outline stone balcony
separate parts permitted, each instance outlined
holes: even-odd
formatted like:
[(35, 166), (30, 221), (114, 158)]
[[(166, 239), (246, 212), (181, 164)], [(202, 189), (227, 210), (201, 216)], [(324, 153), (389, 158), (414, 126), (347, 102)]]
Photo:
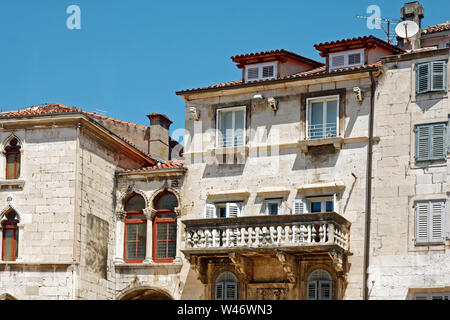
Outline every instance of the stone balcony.
[(334, 249), (342, 253), (349, 252), (349, 234), (350, 222), (337, 213), (320, 213), (296, 215), (259, 216), (246, 216), (234, 218), (220, 218), (206, 219), (184, 220), (185, 230), (185, 247), (182, 251), (187, 255), (204, 254), (212, 254), (216, 255), (227, 254), (233, 251), (241, 253), (256, 251), (261, 252), (269, 250), (280, 249), (286, 252), (303, 252), (326, 251)]

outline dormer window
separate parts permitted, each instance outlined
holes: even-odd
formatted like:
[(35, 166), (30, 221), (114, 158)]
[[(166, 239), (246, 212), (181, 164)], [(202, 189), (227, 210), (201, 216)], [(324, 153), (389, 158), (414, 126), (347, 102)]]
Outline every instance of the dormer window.
[(246, 82), (250, 81), (263, 80), (269, 79), (276, 78), (277, 74), (277, 63), (275, 62), (271, 62), (269, 63), (255, 64), (249, 65), (245, 67), (245, 80)]
[(333, 53), (329, 53), (329, 68), (330, 70), (349, 67), (359, 66), (364, 64), (364, 48), (359, 50), (355, 50)]

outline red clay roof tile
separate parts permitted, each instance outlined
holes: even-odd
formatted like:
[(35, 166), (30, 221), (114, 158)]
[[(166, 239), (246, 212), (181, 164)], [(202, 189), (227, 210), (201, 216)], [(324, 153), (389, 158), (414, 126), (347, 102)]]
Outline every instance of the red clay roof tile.
[(137, 169), (128, 169), (124, 171), (126, 172), (130, 172), (149, 171), (154, 171), (164, 169), (176, 169), (184, 167), (184, 162), (179, 160), (173, 160), (165, 163), (161, 163), (157, 165), (149, 167), (145, 167)]
[(432, 26), (422, 29), (421, 33), (424, 34), (428, 34), (440, 32), (446, 31), (450, 30), (450, 21), (446, 21), (446, 22)]

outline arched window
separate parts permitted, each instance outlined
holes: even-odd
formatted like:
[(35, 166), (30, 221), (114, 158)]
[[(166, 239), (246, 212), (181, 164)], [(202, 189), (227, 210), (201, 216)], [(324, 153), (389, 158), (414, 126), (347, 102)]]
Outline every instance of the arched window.
[(126, 200), (124, 207), (126, 212), (125, 225), (125, 237), (124, 260), (128, 263), (137, 263), (141, 262), (145, 259), (146, 251), (146, 244), (147, 222), (146, 216), (144, 215), (143, 210), (145, 207), (145, 200), (141, 195), (133, 194)]
[(238, 281), (235, 275), (231, 272), (226, 271), (220, 274), (217, 278), (215, 284), (215, 300), (237, 300), (237, 289)]
[(318, 269), (311, 273), (308, 279), (307, 286), (307, 300), (332, 300), (332, 279), (330, 274), (326, 270)]
[(16, 261), (18, 254), (18, 248), (19, 230), (17, 225), (19, 221), (17, 218), (17, 213), (13, 210), (11, 210), (5, 214), (5, 220), (1, 222), (2, 228), (2, 261)]
[(157, 212), (153, 222), (153, 262), (171, 262), (175, 259), (176, 255), (177, 225), (177, 216), (174, 210), (178, 205), (177, 197), (172, 193), (168, 192), (164, 192), (154, 199), (154, 207), (156, 208)]
[(6, 179), (18, 179), (20, 175), (20, 160), (21, 156), (20, 149), (21, 148), (16, 138), (12, 138), (9, 142), (5, 149), (4, 153), (6, 157), (6, 173), (5, 175)]

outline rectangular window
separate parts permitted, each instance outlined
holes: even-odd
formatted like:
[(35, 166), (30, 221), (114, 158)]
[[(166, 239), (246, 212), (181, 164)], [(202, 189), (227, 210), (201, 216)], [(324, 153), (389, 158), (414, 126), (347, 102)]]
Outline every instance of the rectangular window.
[(445, 201), (425, 201), (421, 202), (417, 202), (415, 206), (415, 240), (416, 244), (424, 244), (443, 243), (445, 237), (444, 233), (445, 229), (444, 225), (445, 221), (444, 216), (446, 211), (445, 208)]
[(308, 198), (294, 200), (293, 207), (293, 214), (317, 213), (335, 212), (335, 208), (337, 207), (336, 203), (337, 201), (336, 194), (328, 196), (312, 197), (306, 197)]
[(212, 204), (209, 203), (205, 204), (204, 215), (205, 218), (229, 218), (241, 216), (242, 212), (243, 206), (242, 202), (221, 202)]
[(360, 49), (358, 50), (354, 50), (329, 54), (330, 65), (329, 68), (330, 70), (342, 68), (352, 67), (362, 65), (364, 64), (364, 49)]
[(439, 293), (428, 292), (424, 293), (416, 293), (414, 296), (414, 300), (450, 300), (450, 292), (441, 292)]
[(307, 139), (319, 139), (332, 137), (336, 137), (338, 132), (338, 119), (339, 111), (338, 113), (339, 103), (339, 96), (328, 96), (330, 97), (312, 98), (307, 99)]
[(269, 62), (271, 63), (253, 64), (245, 67), (245, 82), (251, 81), (271, 79), (276, 78), (277, 74), (277, 63), (275, 62)]
[(217, 110), (217, 146), (222, 148), (242, 146), (245, 144), (245, 126), (246, 106), (239, 106), (241, 107), (223, 108)]
[(265, 201), (266, 205), (266, 215), (279, 215), (281, 211), (281, 199), (268, 199)]
[(448, 147), (447, 146), (447, 123), (436, 123), (434, 124), (416, 125), (415, 129), (416, 137), (416, 155), (415, 157), (416, 161), (446, 160)]
[(416, 93), (419, 94), (436, 91), (447, 91), (447, 70), (446, 61), (435, 61), (425, 63), (417, 64), (416, 69)]

